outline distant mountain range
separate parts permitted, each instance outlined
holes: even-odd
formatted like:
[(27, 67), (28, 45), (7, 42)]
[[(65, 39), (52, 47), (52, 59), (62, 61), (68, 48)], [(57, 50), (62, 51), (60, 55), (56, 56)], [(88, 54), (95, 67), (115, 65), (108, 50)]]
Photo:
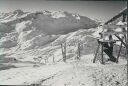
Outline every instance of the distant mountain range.
[[(15, 10), (15, 11), (7, 13), (2, 13), (0, 17), (0, 21), (1, 25), (0, 26), (5, 26), (0, 29), (0, 32), (6, 32), (5, 29), (7, 29), (7, 32), (15, 28), (16, 24), (19, 23), (24, 22), (29, 20), (30, 21), (38, 26), (38, 28), (40, 28), (50, 34), (55, 33), (53, 34), (62, 33), (67, 33), (71, 31), (76, 30), (80, 28), (84, 28), (87, 29), (92, 28), (97, 26), (97, 22), (88, 18), (84, 16), (81, 16), (77, 14), (74, 14), (66, 12), (59, 11), (53, 12), (48, 11), (36, 12), (30, 13), (32, 12), (24, 12), (21, 10)], [(9, 25), (9, 28), (12, 28), (10, 29), (5, 28), (8, 27)]]
[[(1, 41), (3, 41), (3, 38), (2, 36), (6, 36), (7, 33), (8, 34), (13, 34), (12, 36), (16, 37), (15, 38), (15, 43), (11, 41), (10, 37), (9, 38), (8, 40), (10, 44), (4, 47), (8, 47), (11, 43), (12, 42), (12, 45), (14, 45), (21, 42), (24, 42), (33, 38), (34, 37), (38, 36), (43, 34), (43, 38), (44, 37), (44, 33), (46, 35), (51, 35), (66, 34), (71, 32), (76, 31), (80, 29), (86, 29), (93, 28), (97, 27), (98, 23), (95, 21), (83, 16), (77, 15), (79, 14), (74, 14), (66, 12), (59, 11), (53, 12), (48, 11), (32, 12), (24, 12), (21, 10), (15, 10), (15, 11), (7, 13), (1, 13), (0, 18), (0, 27)], [(6, 44), (7, 41), (4, 43), (2, 44)], [(8, 39), (5, 37), (6, 40)], [(45, 40), (47, 38), (46, 36)], [(41, 38), (42, 40), (42, 37)]]
[[(53, 12), (48, 11), (32, 12), (24, 12), (21, 10), (15, 10), (15, 11), (7, 13), (1, 13), (0, 16), (0, 47), (1, 53), (0, 55), (6, 52), (10, 52), (11, 54), (8, 56), (6, 57), (14, 57), (18, 59), (22, 57), (26, 57), (26, 59), (29, 58), (28, 61), (30, 61), (30, 58), (25, 55), (31, 56), (26, 53), (23, 54), (21, 51), (25, 52), (29, 50), (32, 50), (33, 54), (31, 55), (34, 56), (39, 55), (42, 53), (34, 55), (33, 49), (47, 49), (42, 51), (44, 52), (41, 53), (46, 52), (51, 49), (51, 46), (60, 46), (60, 44), (65, 42), (69, 45), (74, 46), (80, 39), (82, 42), (86, 42), (89, 41), (89, 45), (90, 45), (94, 48), (93, 46), (95, 46), (95, 43), (92, 37), (91, 36), (89, 37), (86, 35), (91, 35), (94, 31), (97, 26), (98, 26), (98, 22), (95, 21), (90, 19), (90, 18), (83, 16), (78, 15), (80, 14), (74, 14), (66, 12), (59, 11)], [(58, 49), (56, 49), (55, 47), (54, 51), (57, 51), (56, 54)], [(45, 53), (47, 55), (51, 55), (46, 53)], [(62, 52), (60, 51), (59, 51), (60, 53)], [(93, 51), (88, 51), (91, 52)], [(53, 53), (55, 52), (50, 52)]]

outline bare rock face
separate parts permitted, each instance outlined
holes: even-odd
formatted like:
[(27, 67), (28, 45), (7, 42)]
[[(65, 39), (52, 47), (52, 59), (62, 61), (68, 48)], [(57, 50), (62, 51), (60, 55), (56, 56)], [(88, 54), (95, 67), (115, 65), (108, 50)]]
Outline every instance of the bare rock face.
[(2, 41), (0, 45), (0, 48), (8, 48), (16, 46), (16, 42), (9, 40), (4, 40), (6, 41)]
[(17, 45), (17, 40), (18, 34), (15, 32), (10, 33), (6, 34), (6, 36), (1, 38), (0, 41), (0, 48), (9, 48), (13, 47)]

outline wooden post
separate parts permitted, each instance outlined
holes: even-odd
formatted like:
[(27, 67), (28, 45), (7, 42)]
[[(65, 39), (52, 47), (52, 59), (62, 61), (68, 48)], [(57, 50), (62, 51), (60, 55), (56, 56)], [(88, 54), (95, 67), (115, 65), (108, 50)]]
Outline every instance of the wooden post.
[(64, 57), (63, 48), (63, 44), (61, 44), (61, 47), (63, 59), (64, 62)]
[(53, 53), (53, 63), (55, 63), (55, 58)]
[[(125, 45), (126, 49), (126, 53), (127, 65), (127, 78), (128, 80), (128, 28), (126, 26), (127, 30), (127, 32), (126, 30), (127, 34), (125, 35), (125, 39), (126, 47)], [(123, 14), (123, 18), (122, 21), (125, 22), (126, 21), (127, 13), (125, 14)], [(127, 81), (127, 83), (128, 83), (128, 82)]]
[[(126, 42), (126, 46), (127, 44), (126, 49), (126, 53), (127, 65), (127, 80), (128, 78), (128, 28), (126, 26), (127, 30), (127, 33), (126, 40), (127, 38)], [(127, 81), (127, 83), (128, 83), (128, 82)]]
[[(126, 14), (123, 14), (123, 17), (122, 22), (125, 22), (126, 16)], [(125, 43), (127, 40), (127, 38), (125, 33), (124, 35)], [(123, 32), (125, 32), (126, 31), (124, 27), (123, 28)]]
[(47, 63), (46, 58), (44, 59), (45, 61), (45, 65)]
[(126, 16), (126, 14), (123, 14), (123, 17), (122, 22), (125, 22)]
[(121, 43), (119, 51), (117, 56), (117, 60), (116, 63), (118, 63), (118, 61), (120, 54), (122, 47), (122, 43)]
[(100, 43), (98, 41), (98, 46), (95, 53), (94, 60), (93, 58), (93, 63), (95, 63), (98, 52), (99, 51)]
[[(127, 35), (126, 46), (127, 44), (126, 49), (126, 53), (127, 65), (127, 80), (128, 78), (128, 27), (127, 29)], [(127, 81), (127, 83), (128, 83), (128, 82)]]
[(66, 41), (64, 44), (64, 60), (66, 63)]
[(62, 44), (61, 43), (62, 54), (63, 58), (63, 61), (66, 62), (66, 43)]
[(49, 63), (48, 62), (48, 57), (46, 56), (45, 60), (45, 64)]
[(77, 51), (77, 60), (80, 60), (80, 43), (78, 43), (78, 44), (77, 48), (78, 46)]
[(101, 50), (101, 58), (102, 64), (104, 64), (103, 53), (103, 49), (104, 47), (102, 42), (101, 47), (102, 45)]

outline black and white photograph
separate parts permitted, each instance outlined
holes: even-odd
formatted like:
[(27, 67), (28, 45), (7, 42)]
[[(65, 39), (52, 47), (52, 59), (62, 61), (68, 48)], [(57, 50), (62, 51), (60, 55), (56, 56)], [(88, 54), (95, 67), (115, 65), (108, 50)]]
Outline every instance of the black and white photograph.
[(67, 0), (0, 0), (0, 86), (128, 86), (128, 40), (127, 17), (128, 12), (127, 7), (127, 1), (123, 0), (117, 1), (111, 0), (105, 1), (101, 1)]

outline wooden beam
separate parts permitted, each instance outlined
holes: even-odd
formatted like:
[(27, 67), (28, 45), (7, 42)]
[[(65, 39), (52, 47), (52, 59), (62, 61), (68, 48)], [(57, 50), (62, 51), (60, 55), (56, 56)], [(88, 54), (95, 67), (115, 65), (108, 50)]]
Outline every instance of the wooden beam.
[(123, 25), (119, 26), (120, 25), (109, 24), (111, 25), (104, 25), (103, 28), (106, 29), (114, 29), (119, 28), (123, 28), (127, 27), (127, 25)]
[(127, 45), (119, 36), (115, 34), (115, 35), (121, 42), (126, 48), (127, 46)]
[(110, 32), (104, 32), (103, 35), (114, 35), (117, 34), (115, 35), (121, 34), (126, 35), (128, 33), (126, 32), (118, 32), (112, 31)]
[(123, 15), (127, 15), (127, 10), (128, 12), (127, 8), (127, 6), (125, 9), (116, 15), (112, 18), (103, 24), (105, 24), (105, 25), (111, 22), (115, 21), (115, 20)]

